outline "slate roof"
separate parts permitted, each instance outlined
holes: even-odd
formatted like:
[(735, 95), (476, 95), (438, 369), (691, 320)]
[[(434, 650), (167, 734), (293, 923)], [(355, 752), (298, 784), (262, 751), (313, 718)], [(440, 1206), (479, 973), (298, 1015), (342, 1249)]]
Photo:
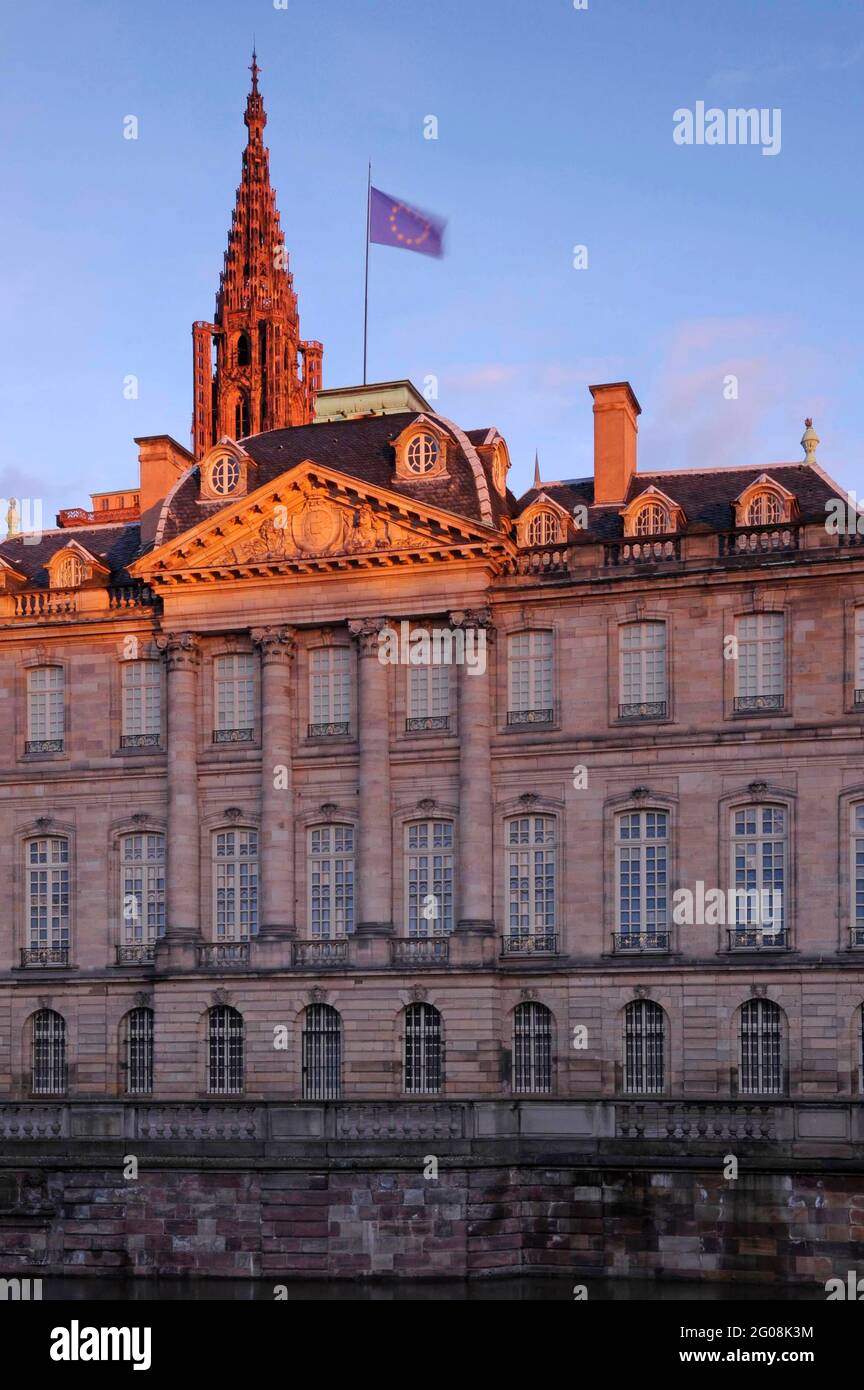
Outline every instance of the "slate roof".
[[(791, 464), (638, 474), (632, 478), (624, 506), (653, 486), (683, 508), (686, 519), (681, 531), (730, 531), (735, 525), (734, 501), (748, 485), (764, 474), (779, 483), (797, 498), (801, 521), (805, 523), (824, 523), (826, 516), (825, 502), (831, 498), (845, 496), (817, 469), (804, 462)], [(516, 505), (520, 513), (543, 492), (570, 512), (579, 504), (588, 507), (586, 538), (613, 539), (623, 536), (623, 522), (617, 505), (594, 506), (594, 478), (545, 483), (524, 493)]]
[[(415, 411), (299, 426), (268, 432), (239, 441), (252, 461), (247, 482), (248, 493), (281, 476), (308, 459), (365, 482), (483, 524), (475, 476), (465, 450), (442, 418), (430, 414), (451, 439), (447, 453), (447, 478), (414, 482), (394, 478), (394, 440), (418, 417)], [(199, 502), (199, 479), (197, 466), (184, 477), (166, 503), (160, 542), (164, 544), (231, 504), (233, 499), (215, 502)], [(486, 479), (495, 525), (510, 511), (509, 506), (495, 488), (490, 469), (480, 460)], [(489, 430), (471, 432), (485, 437)]]
[(26, 535), (16, 536), (0, 544), (0, 555), (29, 580), (30, 587), (48, 587), (47, 561), (73, 539), (110, 570), (109, 585), (132, 583), (127, 567), (140, 553), (140, 526), (136, 523), (118, 526), (84, 526), (44, 531), (36, 544), (28, 544)]

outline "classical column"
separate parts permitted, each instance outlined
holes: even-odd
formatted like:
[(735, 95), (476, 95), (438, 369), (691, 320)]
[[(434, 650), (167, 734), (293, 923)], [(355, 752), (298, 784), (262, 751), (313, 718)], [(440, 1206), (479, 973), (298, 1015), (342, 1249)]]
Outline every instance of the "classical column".
[(293, 630), (287, 627), (268, 627), (252, 630), (251, 637), (260, 650), (261, 664), (262, 754), (260, 854), (260, 936), (289, 936), (294, 934), (294, 812), (291, 738), (290, 673), (296, 646)]
[(386, 618), (351, 620), (348, 628), (358, 644), (359, 821), (357, 885), (358, 892), (357, 933), (375, 934), (392, 931), (391, 780), (390, 776), (388, 666), (379, 660), (379, 632), (389, 624)]
[(157, 636), (156, 645), (166, 655), (168, 707), (168, 805), (167, 852), (166, 938), (169, 942), (194, 940), (199, 935), (200, 829), (197, 777), (198, 714), (197, 707), (198, 638), (185, 631)]
[(494, 633), (490, 610), (482, 609), (450, 613), (451, 626), (464, 634), (466, 660), (459, 664), (459, 736), (460, 742), (457, 930), (490, 934), (494, 932), (493, 895), (493, 797), (491, 764), (492, 690), (491, 646)]

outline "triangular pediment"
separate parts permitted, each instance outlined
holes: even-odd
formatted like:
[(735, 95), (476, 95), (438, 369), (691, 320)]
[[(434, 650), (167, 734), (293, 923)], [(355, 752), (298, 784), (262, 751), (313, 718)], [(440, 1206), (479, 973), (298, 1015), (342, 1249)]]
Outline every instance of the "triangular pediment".
[(502, 534), (431, 505), (411, 499), (307, 460), (254, 492), (231, 503), (137, 561), (131, 572), (152, 582), (170, 582), (199, 574), (210, 577), (296, 570), (377, 567), (406, 563), (414, 556), (420, 562), (472, 553), (510, 553), (510, 544)]

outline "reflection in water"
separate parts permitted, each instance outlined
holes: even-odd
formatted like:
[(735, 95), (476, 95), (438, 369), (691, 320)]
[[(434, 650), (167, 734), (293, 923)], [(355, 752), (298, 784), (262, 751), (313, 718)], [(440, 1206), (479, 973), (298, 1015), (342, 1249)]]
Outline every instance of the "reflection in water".
[[(574, 1288), (585, 1287), (589, 1301), (781, 1301), (825, 1300), (824, 1285), (750, 1285), (736, 1281), (719, 1283), (640, 1280), (606, 1280), (580, 1276), (473, 1280), (369, 1282), (341, 1280), (325, 1281), (283, 1281), (288, 1301), (574, 1301)], [(43, 1301), (174, 1301), (178, 1300), (223, 1301), (272, 1301), (280, 1280), (160, 1279), (44, 1278)]]

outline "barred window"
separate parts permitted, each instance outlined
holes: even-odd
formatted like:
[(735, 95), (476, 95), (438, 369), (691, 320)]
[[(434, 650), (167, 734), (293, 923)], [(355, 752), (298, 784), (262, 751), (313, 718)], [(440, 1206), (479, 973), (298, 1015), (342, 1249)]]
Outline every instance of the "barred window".
[(31, 949), (68, 949), (70, 942), (70, 909), (69, 842), (64, 836), (30, 840), (27, 844), (27, 908), (29, 943)]
[(662, 717), (666, 713), (667, 691), (666, 624), (662, 620), (624, 624), (619, 631), (620, 714), (639, 712), (641, 707)]
[(764, 998), (754, 998), (747, 1001), (741, 1008), (739, 1018), (740, 1063), (739, 1074), (739, 1091), (743, 1094), (782, 1094), (785, 1089), (785, 1072), (783, 1054), (783, 1016), (778, 1004)]
[(506, 830), (508, 925), (510, 937), (534, 938), (539, 944), (556, 931), (556, 822), (551, 816), (525, 816), (508, 820)]
[(219, 739), (217, 735), (243, 735), (242, 741), (250, 741), (254, 732), (255, 718), (255, 658), (250, 652), (217, 656), (214, 661), (214, 733), (218, 741), (231, 741), (227, 739)]
[(161, 664), (154, 660), (137, 660), (124, 662), (121, 667), (122, 679), (122, 740), (130, 746), (153, 744), (158, 743), (161, 733)]
[(851, 919), (853, 930), (853, 945), (864, 945), (864, 803), (857, 803), (851, 807)]
[(318, 1003), (310, 1005), (305, 1009), (302, 1038), (302, 1084), (303, 1098), (311, 1100), (335, 1100), (341, 1097), (342, 1027), (340, 1014), (330, 1005)]
[(334, 646), (314, 649), (310, 652), (309, 679), (309, 702), (313, 729), (322, 732), (347, 733), (350, 726), (351, 678), (351, 651), (349, 647)]
[(542, 545), (556, 543), (559, 537), (558, 524), (557, 518), (550, 510), (540, 510), (529, 521), (527, 529), (527, 544), (532, 545)]
[(241, 1094), (244, 1087), (244, 1022), (239, 1012), (231, 1006), (219, 1005), (211, 1008), (208, 1013), (208, 1094)]
[(453, 845), (453, 823), (445, 819), (409, 823), (405, 829), (405, 885), (406, 925), (409, 936), (424, 936), (453, 931), (453, 888), (454, 868)]
[(535, 631), (510, 635), (508, 643), (508, 665), (509, 699), (508, 711), (512, 714), (529, 712), (537, 714), (542, 711), (546, 719), (551, 720), (553, 703), (553, 634), (548, 631)]
[(629, 1002), (625, 1010), (625, 1047), (624, 1090), (628, 1093), (657, 1094), (664, 1091), (665, 1059), (665, 1015), (663, 1009), (652, 1000), (640, 999)]
[(552, 1016), (550, 1010), (541, 1003), (531, 1001), (522, 1003), (514, 1009), (513, 1040), (513, 1072), (512, 1089), (514, 1093), (550, 1093), (552, 1088)]
[(33, 1094), (44, 1095), (63, 1095), (67, 1090), (66, 1025), (62, 1016), (49, 1009), (43, 1009), (32, 1016), (32, 1068), (31, 1089)]
[(28, 708), (27, 739), (28, 751), (62, 751), (65, 730), (64, 693), (64, 668), (55, 665), (30, 668), (27, 675), (28, 691)]
[(254, 829), (217, 831), (213, 837), (213, 880), (215, 941), (245, 941), (258, 932), (258, 833)]
[(748, 929), (765, 927), (773, 932), (782, 932), (785, 925), (785, 868), (787, 857), (787, 813), (783, 807), (754, 805), (735, 809), (732, 813), (732, 873), (734, 888), (734, 910), (730, 915), (730, 926), (743, 932)]
[(757, 495), (750, 503), (747, 509), (747, 524), (752, 526), (774, 524), (780, 521), (782, 516), (782, 501), (776, 493), (770, 492), (765, 492)]
[(123, 939), (125, 944), (151, 944), (166, 931), (165, 906), (165, 836), (157, 832), (125, 835), (121, 840), (121, 913), (123, 924)]
[(643, 506), (638, 512), (635, 519), (634, 534), (638, 536), (660, 535), (666, 533), (670, 530), (670, 519), (666, 508), (661, 504), (653, 502)]
[(654, 810), (621, 813), (616, 817), (617, 929), (619, 934), (655, 936), (668, 930), (668, 843), (669, 817), (667, 812)]
[(346, 825), (330, 825), (311, 828), (308, 833), (307, 877), (308, 881), (308, 914), (311, 934), (314, 939), (328, 939), (344, 936), (354, 931), (354, 828)]
[(436, 1094), (442, 1090), (442, 1019), (438, 1009), (426, 1003), (418, 1002), (408, 1006), (404, 1013), (404, 1091), (409, 1094)]
[(124, 1090), (127, 1095), (148, 1094), (153, 1091), (154, 1023), (154, 1011), (148, 1007), (137, 1007), (126, 1014), (124, 1020), (123, 1045), (123, 1065), (125, 1076)]
[(738, 649), (736, 667), (736, 699), (749, 701), (763, 701), (765, 708), (782, 708), (784, 693), (784, 648), (785, 622), (783, 613), (768, 612), (738, 617), (735, 624)]
[(422, 719), (446, 720), (450, 711), (450, 666), (441, 663), (408, 667), (408, 697), (409, 719)]

